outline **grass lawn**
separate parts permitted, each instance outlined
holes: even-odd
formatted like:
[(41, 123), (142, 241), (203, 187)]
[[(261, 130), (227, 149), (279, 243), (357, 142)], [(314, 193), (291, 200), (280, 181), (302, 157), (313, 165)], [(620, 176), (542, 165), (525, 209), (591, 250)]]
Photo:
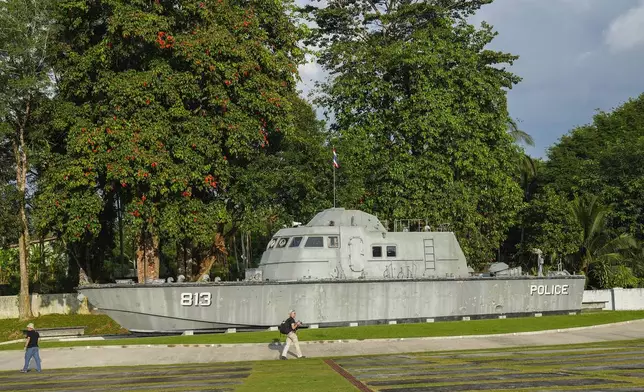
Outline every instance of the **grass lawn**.
[[(490, 392), (503, 391), (525, 392), (539, 390), (577, 391), (584, 390), (642, 390), (644, 386), (644, 373), (640, 370), (644, 348), (644, 339), (636, 340), (587, 344), (531, 347), (516, 347), (499, 350), (449, 351), (332, 358), (334, 362), (375, 392), (397, 390), (435, 390), (439, 391), (483, 389)], [(83, 391), (89, 386), (114, 392), (123, 392), (145, 387), (145, 391), (202, 392), (230, 388), (237, 392), (280, 392), (287, 390), (314, 392), (348, 392), (358, 390), (320, 358), (278, 361), (203, 363), (118, 367), (70, 368), (45, 370), (43, 374), (22, 375), (15, 371), (0, 372), (0, 385), (2, 390)]]
[(264, 361), (253, 364), (253, 371), (248, 379), (244, 381), (243, 385), (236, 389), (236, 392), (254, 392), (258, 391), (267, 392), (299, 391), (314, 392), (355, 392), (357, 389), (320, 359), (305, 359), (297, 360), (293, 359), (286, 361)]
[(35, 318), (28, 321), (21, 321), (18, 319), (4, 319), (0, 320), (0, 342), (24, 338), (22, 331), (26, 329), (26, 325), (30, 322), (34, 323), (36, 329), (41, 328), (67, 327), (78, 326), (86, 326), (85, 334), (90, 335), (125, 334), (128, 332), (106, 315), (64, 315), (57, 314), (53, 315), (46, 315)]
[[(644, 318), (644, 311), (604, 311), (577, 315), (572, 315), (484, 320), (427, 323), (315, 329), (303, 329), (298, 334), (300, 341), (318, 341), (325, 340), (430, 337), (510, 333), (579, 327), (619, 322)], [(41, 348), (58, 347), (112, 345), (160, 344), (180, 345), (187, 344), (267, 343), (280, 338), (279, 332), (268, 331), (266, 332), (250, 332), (231, 334), (216, 334), (185, 336), (175, 336), (117, 339), (98, 341), (59, 342), (55, 341), (42, 341)], [(45, 316), (35, 320), (36, 328), (49, 326), (78, 325), (87, 325), (86, 335), (118, 333), (119, 327), (106, 316)], [(9, 319), (10, 323), (2, 322), (0, 329), (3, 337), (12, 334), (14, 338), (25, 325)], [(22, 349), (22, 344), (0, 345), (0, 350)], [(53, 323), (49, 317), (60, 317), (59, 324)], [(95, 317), (97, 321), (90, 321)]]

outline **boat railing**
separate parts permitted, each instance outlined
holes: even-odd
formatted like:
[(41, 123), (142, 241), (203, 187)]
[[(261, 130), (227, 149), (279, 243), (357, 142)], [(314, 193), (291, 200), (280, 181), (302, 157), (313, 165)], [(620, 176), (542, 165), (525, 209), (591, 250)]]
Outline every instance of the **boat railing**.
[(450, 223), (433, 224), (428, 218), (421, 218), (417, 219), (397, 219), (392, 221), (386, 220), (380, 221), (388, 231), (395, 232), (446, 232), (450, 231)]

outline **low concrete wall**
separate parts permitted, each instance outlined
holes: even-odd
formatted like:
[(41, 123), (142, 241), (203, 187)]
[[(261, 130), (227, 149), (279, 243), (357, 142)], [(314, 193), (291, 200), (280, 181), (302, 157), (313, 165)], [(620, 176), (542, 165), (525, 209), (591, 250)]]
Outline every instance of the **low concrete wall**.
[(644, 310), (644, 288), (631, 289), (613, 288), (615, 289), (603, 290), (588, 290), (584, 291), (582, 304), (587, 304), (601, 302), (605, 303), (602, 309), (609, 310)]
[[(35, 316), (51, 314), (90, 314), (93, 307), (88, 303), (86, 299), (82, 302), (77, 299), (78, 294), (49, 294), (45, 295), (37, 294), (31, 294), (31, 304), (32, 312)], [(18, 300), (18, 296), (0, 296), (0, 319), (15, 318), (19, 318)]]

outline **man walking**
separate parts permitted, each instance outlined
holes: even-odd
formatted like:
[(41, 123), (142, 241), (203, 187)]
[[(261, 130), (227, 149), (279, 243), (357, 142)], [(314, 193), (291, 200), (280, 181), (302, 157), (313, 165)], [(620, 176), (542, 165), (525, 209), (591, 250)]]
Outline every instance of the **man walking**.
[(289, 318), (284, 322), (286, 326), (286, 343), (282, 353), (280, 359), (285, 360), (291, 343), (295, 346), (297, 358), (303, 358), (299, 345), (298, 338), (296, 334), (297, 329), (301, 324), (301, 322), (296, 322), (295, 319), (296, 313), (293, 309), (289, 313)]
[(39, 374), (41, 371), (41, 360), (39, 356), (39, 348), (38, 346), (39, 334), (36, 330), (35, 332), (33, 323), (29, 323), (27, 326), (27, 330), (25, 346), (25, 363), (23, 368), (21, 372), (25, 373), (29, 371), (29, 367), (32, 356), (35, 360), (36, 366), (36, 370)]

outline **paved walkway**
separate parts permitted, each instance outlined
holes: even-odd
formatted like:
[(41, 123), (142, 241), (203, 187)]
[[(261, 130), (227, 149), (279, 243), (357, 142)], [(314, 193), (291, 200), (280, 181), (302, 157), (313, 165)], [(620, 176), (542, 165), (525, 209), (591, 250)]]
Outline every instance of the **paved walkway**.
[[(489, 349), (496, 349), (512, 347), (572, 344), (639, 339), (644, 338), (644, 319), (619, 323), (596, 326), (546, 331), (494, 335), (424, 338), (324, 341), (300, 342), (302, 350), (307, 357), (329, 357), (439, 351)], [(176, 364), (263, 360), (278, 359), (281, 348), (280, 344), (259, 344), (184, 345), (128, 346), (105, 346), (41, 349), (42, 366), (49, 369), (79, 367)], [(0, 351), (0, 370), (18, 370), (24, 361), (22, 351)]]

